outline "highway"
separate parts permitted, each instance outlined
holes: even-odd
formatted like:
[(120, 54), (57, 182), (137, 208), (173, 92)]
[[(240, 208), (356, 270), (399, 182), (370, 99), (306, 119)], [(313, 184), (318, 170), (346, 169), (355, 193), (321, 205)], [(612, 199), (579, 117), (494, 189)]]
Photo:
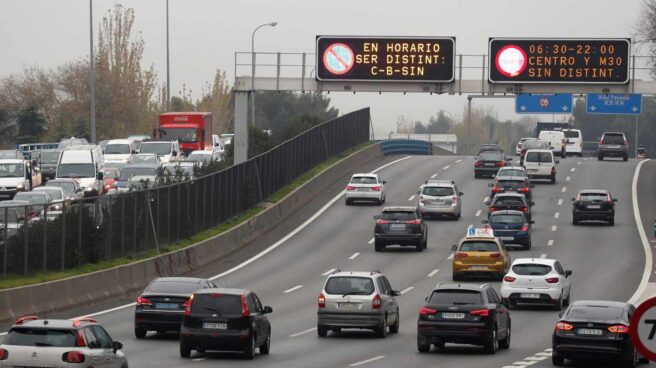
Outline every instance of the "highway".
[[(428, 251), (419, 254), (411, 248), (393, 248), (381, 253), (373, 252), (373, 216), (379, 213), (381, 206), (369, 205), (346, 206), (342, 197), (329, 206), (324, 205), (343, 188), (338, 186), (314, 201), (300, 215), (307, 218), (323, 206), (323, 212), (316, 219), (264, 256), (215, 280), (216, 285), (252, 289), (258, 294), (263, 304), (272, 306), (272, 348), (270, 356), (257, 356), (254, 361), (243, 360), (238, 354), (221, 353), (193, 354), (191, 361), (179, 358), (177, 335), (160, 336), (151, 334), (145, 340), (137, 340), (133, 334), (133, 306), (95, 316), (115, 339), (122, 342), (131, 367), (213, 367), (220, 365), (251, 367), (425, 367), (429, 366), (510, 368), (533, 367), (551, 367), (551, 334), (559, 312), (540, 308), (512, 310), (512, 347), (495, 355), (486, 355), (477, 347), (448, 345), (445, 349), (433, 350), (428, 354), (418, 354), (416, 347), (416, 328), (417, 312), (436, 283), (451, 281), (451, 246), (461, 238), (469, 225), (479, 226), (486, 213), (484, 201), (488, 194), (490, 179), (473, 179), (473, 158), (453, 156), (419, 156), (406, 158), (381, 169), (379, 173), (387, 183), (387, 205), (416, 205), (415, 191), (428, 178), (455, 180), (464, 195), (462, 219), (458, 220), (429, 220)], [(643, 276), (645, 254), (636, 227), (631, 197), (631, 186), (637, 161), (628, 162), (569, 157), (560, 160), (556, 185), (538, 183), (534, 191), (534, 213), (533, 247), (530, 251), (512, 250), (511, 257), (545, 257), (559, 259), (567, 269), (572, 269), (572, 300), (599, 299), (626, 301), (632, 297)], [(389, 279), (393, 288), (404, 293), (400, 297), (401, 328), (399, 334), (380, 339), (367, 331), (347, 331), (321, 339), (315, 334), (317, 298), (328, 271), (333, 270), (381, 270)], [(618, 200), (615, 226), (597, 225), (572, 226), (570, 198), (583, 188), (609, 189)], [(232, 258), (198, 273), (203, 276), (220, 275), (238, 264), (246, 254), (236, 254)], [(260, 250), (276, 242), (295, 227), (288, 223), (266, 238), (267, 243), (251, 249)], [(643, 223), (652, 224), (654, 208), (652, 202), (646, 211), (649, 216)], [(94, 308), (69, 313), (68, 317), (92, 312)], [(124, 301), (118, 300), (107, 308), (119, 306)], [(499, 282), (491, 282), (498, 291)], [(645, 229), (651, 237), (652, 228)]]

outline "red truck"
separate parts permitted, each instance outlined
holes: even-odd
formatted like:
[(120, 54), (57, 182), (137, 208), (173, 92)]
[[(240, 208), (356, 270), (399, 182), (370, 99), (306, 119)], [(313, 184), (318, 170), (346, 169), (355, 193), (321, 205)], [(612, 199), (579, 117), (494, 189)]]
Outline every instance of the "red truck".
[(177, 140), (181, 150), (185, 156), (195, 150), (208, 150), (212, 149), (212, 112), (172, 112), (160, 114), (159, 119), (159, 127), (155, 136), (162, 140), (172, 141)]

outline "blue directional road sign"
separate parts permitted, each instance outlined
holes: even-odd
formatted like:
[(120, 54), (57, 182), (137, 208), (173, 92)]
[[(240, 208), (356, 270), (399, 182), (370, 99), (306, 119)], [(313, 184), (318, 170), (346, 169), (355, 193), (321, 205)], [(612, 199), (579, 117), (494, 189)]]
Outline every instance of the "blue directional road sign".
[(518, 94), (516, 97), (516, 113), (521, 114), (568, 114), (572, 112), (572, 94)]
[(637, 115), (641, 114), (642, 100), (642, 95), (638, 94), (588, 94), (586, 98), (586, 112), (589, 114), (614, 114)]

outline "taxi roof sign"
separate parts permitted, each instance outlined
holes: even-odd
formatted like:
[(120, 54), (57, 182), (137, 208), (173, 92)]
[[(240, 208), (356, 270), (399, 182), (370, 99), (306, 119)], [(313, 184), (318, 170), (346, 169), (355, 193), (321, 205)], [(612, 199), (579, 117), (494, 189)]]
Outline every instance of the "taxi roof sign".
[(494, 233), (492, 228), (479, 228), (469, 227), (467, 230), (467, 238), (474, 237), (483, 237), (494, 238)]

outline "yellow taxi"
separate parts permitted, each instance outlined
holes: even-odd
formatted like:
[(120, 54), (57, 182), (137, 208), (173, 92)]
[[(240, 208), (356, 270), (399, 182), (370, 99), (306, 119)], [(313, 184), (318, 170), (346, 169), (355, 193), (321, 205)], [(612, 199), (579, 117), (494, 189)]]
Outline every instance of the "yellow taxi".
[(495, 237), (492, 228), (476, 228), (470, 227), (467, 231), (467, 235), (460, 241), (458, 245), (453, 245), (452, 250), (455, 251), (452, 262), (453, 270), (453, 281), (461, 281), (465, 276), (485, 276), (496, 277), (500, 279), (507, 273), (511, 263), (511, 259), (503, 243), (499, 238)]

